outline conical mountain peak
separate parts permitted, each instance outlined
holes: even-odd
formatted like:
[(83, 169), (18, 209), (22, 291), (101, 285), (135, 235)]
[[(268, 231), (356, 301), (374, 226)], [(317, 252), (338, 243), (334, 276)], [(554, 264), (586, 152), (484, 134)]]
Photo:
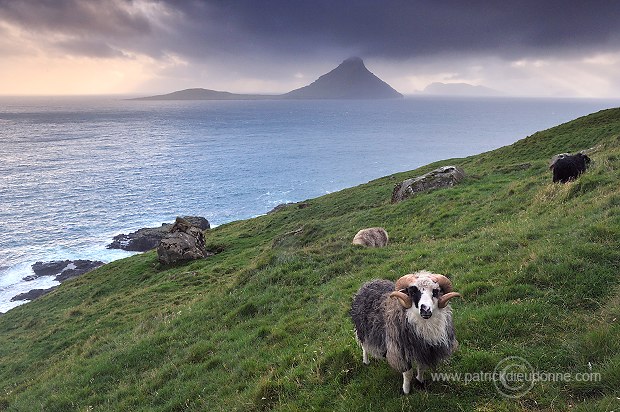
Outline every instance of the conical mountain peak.
[(342, 62), (340, 65), (328, 73), (321, 76), (314, 82), (307, 86), (292, 91), (284, 95), (285, 98), (308, 99), (373, 99), (398, 98), (403, 96), (367, 69), (362, 59), (358, 57), (350, 57)]
[(263, 95), (237, 94), (206, 89), (188, 89), (162, 95), (139, 98), (134, 100), (252, 100), (275, 99), (375, 99), (402, 98), (402, 95), (367, 69), (361, 57), (350, 57), (345, 60), (333, 70), (321, 76), (311, 84), (282, 95)]

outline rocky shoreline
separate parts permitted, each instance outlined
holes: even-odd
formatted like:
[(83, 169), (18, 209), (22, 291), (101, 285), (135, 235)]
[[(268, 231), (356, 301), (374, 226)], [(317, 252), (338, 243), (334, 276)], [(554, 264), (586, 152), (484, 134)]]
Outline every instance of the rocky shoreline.
[[(69, 279), (71, 279), (86, 273), (105, 264), (101, 261), (81, 260), (70, 260), (43, 262), (37, 262), (31, 266), (35, 274), (22, 278), (22, 280), (28, 282), (43, 276), (55, 276), (54, 280), (61, 283)], [(33, 289), (25, 293), (19, 294), (11, 298), (10, 302), (21, 301), (30, 301), (50, 292), (59, 286), (55, 286), (45, 289)]]
[[(54, 281), (61, 283), (65, 281), (87, 273), (105, 264), (101, 261), (77, 259), (78, 260), (61, 260), (44, 262), (38, 261), (31, 266), (34, 273), (21, 279), (26, 283), (45, 276), (55, 276)], [(142, 228), (134, 232), (114, 236), (111, 244), (105, 246), (109, 249), (118, 249), (136, 252), (144, 252), (158, 247), (160, 243), (174, 228), (174, 223), (163, 223), (160, 227), (150, 228)], [(10, 299), (11, 302), (22, 301), (31, 301), (52, 291), (58, 287), (57, 285), (50, 288), (42, 289), (32, 289), (27, 292), (18, 294)], [(200, 233), (205, 230), (210, 228), (210, 224), (206, 218), (194, 216), (185, 216), (181, 218), (192, 227), (196, 227)], [(204, 252), (205, 257), (212, 254)]]

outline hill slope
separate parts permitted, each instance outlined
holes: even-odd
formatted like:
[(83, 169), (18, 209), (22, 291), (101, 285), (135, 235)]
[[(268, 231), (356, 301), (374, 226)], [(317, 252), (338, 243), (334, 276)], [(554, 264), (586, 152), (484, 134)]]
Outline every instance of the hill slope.
[(480, 97), (485, 96), (489, 97), (502, 96), (502, 93), (494, 89), (479, 85), (473, 85), (465, 83), (448, 83), (434, 82), (425, 87), (425, 88), (422, 92), (423, 94), (438, 95), (461, 96), (475, 96)]
[(250, 94), (237, 94), (228, 92), (199, 88), (195, 88), (191, 89), (186, 89), (162, 95), (153, 96), (130, 99), (131, 100), (140, 100), (144, 101), (159, 100), (261, 100), (278, 98), (277, 96)]
[(345, 60), (337, 67), (328, 73), (321, 76), (311, 84), (284, 94), (282, 98), (307, 99), (372, 99), (401, 98), (404, 96), (398, 92), (382, 80), (368, 70), (365, 66), (361, 58), (354, 57)]
[[(507, 411), (536, 410), (567, 411), (618, 410), (620, 388), (620, 108), (600, 112), (536, 134), (512, 145), (472, 157), (440, 162), (308, 201), (304, 209), (291, 205), (273, 214), (223, 225), (207, 232), (207, 243), (222, 252), (209, 259), (168, 268), (160, 267), (153, 251), (115, 262), (65, 284), (41, 299), (14, 309), (0, 317), (0, 410), (22, 411), (123, 410), (141, 411), (384, 410)], [(492, 372), (499, 361), (511, 355), (525, 358), (537, 371), (576, 374), (590, 371), (602, 374), (599, 382), (566, 381), (537, 383), (519, 399), (501, 398), (491, 382), (435, 381), (424, 391), (414, 391), (407, 397), (399, 395), (401, 377), (382, 361), (363, 366), (347, 312), (353, 295), (363, 282), (378, 277), (395, 278), (421, 268), (448, 275), (466, 299), (452, 303), (460, 350), (437, 371), (464, 373)], [(459, 187), (429, 192), (395, 205), (388, 203), (395, 183), (447, 163), (462, 166), (469, 176)], [(575, 182), (564, 185), (552, 184), (546, 162), (555, 153), (595, 147), (593, 168)], [(359, 228), (381, 225), (388, 230), (392, 243), (385, 249), (362, 249), (349, 244)]]

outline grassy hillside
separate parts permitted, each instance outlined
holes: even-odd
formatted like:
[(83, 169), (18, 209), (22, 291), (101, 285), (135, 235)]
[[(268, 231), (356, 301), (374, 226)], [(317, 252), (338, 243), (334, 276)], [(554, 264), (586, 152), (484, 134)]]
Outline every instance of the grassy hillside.
[[(222, 252), (208, 259), (172, 267), (160, 267), (154, 251), (117, 261), (63, 285), (52, 293), (0, 316), (0, 410), (21, 411), (230, 411), (301, 410), (370, 411), (384, 410), (507, 411), (538, 410), (563, 411), (620, 410), (620, 109), (603, 111), (530, 136), (508, 147), (463, 159), (448, 160), (308, 201), (306, 209), (292, 205), (274, 214), (224, 225), (207, 232), (207, 243)], [(492, 372), (499, 361), (509, 356), (523, 356), (537, 371), (573, 374), (592, 371), (602, 374), (599, 382), (568, 381), (536, 383), (526, 395), (515, 400), (500, 396), (492, 382), (434, 381), (426, 390), (400, 396), (401, 376), (380, 361), (363, 366), (347, 312), (354, 292), (369, 278), (395, 278), (422, 268), (448, 275), (466, 299), (451, 301), (460, 350), (437, 371), (466, 373)], [(448, 163), (463, 166), (469, 178), (457, 187), (433, 191), (392, 206), (389, 201), (395, 183)], [(592, 168), (572, 184), (552, 184), (547, 164), (551, 155), (594, 147)], [(382, 225), (390, 233), (391, 244), (385, 249), (365, 249), (349, 245), (357, 229)]]

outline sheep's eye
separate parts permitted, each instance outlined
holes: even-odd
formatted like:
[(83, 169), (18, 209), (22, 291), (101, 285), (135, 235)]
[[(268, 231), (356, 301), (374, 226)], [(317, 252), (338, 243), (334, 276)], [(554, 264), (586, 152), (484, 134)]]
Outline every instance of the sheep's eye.
[(415, 286), (408, 286), (404, 291), (405, 293), (411, 297), (412, 297), (419, 293), (419, 289)]
[(433, 297), (437, 298), (439, 293), (439, 289), (433, 289), (432, 296), (433, 294)]

